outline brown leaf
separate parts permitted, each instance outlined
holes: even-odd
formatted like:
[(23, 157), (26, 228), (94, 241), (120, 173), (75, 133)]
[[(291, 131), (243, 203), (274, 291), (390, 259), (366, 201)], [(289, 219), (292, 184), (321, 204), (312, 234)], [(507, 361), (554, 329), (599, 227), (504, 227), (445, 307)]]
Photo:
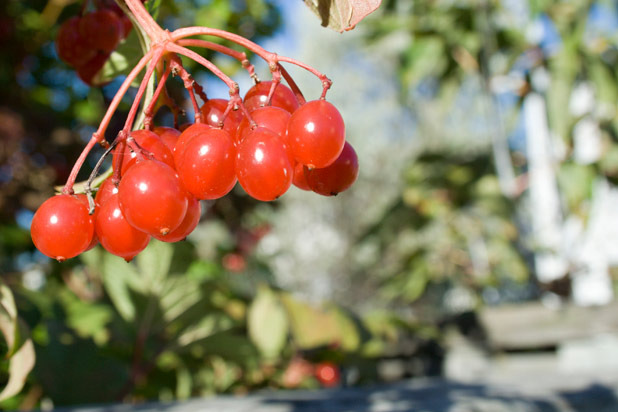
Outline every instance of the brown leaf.
[(340, 32), (351, 30), (364, 18), (378, 8), (381, 4), (381, 0), (303, 0), (306, 5), (322, 20), (321, 25)]

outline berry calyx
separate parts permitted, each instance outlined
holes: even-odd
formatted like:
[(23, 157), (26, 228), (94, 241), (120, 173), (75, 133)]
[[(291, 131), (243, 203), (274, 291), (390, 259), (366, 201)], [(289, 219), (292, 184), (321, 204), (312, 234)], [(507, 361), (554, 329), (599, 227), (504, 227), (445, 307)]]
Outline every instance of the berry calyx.
[(345, 141), (345, 126), (339, 111), (330, 103), (324, 100), (314, 100), (306, 103), (293, 113), (289, 121), (287, 130), (288, 136), (288, 141), (295, 159), (299, 162), (311, 168), (324, 168), (335, 161), (343, 149)]
[(34, 214), (31, 226), (31, 234), (33, 242), (39, 251), (49, 257), (62, 261), (74, 257), (86, 250), (91, 244), (94, 234), (94, 224), (93, 217), (89, 214), (88, 207), (77, 196), (62, 194), (47, 199)]
[(197, 227), (201, 216), (201, 205), (199, 200), (193, 196), (188, 196), (188, 207), (184, 219), (178, 227), (166, 235), (165, 236), (157, 235), (152, 236), (157, 239), (166, 242), (175, 242), (183, 240)]
[(172, 168), (165, 164), (156, 160), (144, 160), (138, 162), (127, 170), (120, 183), (118, 189), (119, 202), (123, 214), (131, 226), (149, 234), (164, 236), (178, 227), (183, 220), (187, 209), (187, 195), (182, 187), (177, 174)]
[(290, 163), (285, 145), (276, 133), (264, 128), (257, 128), (247, 134), (245, 138), (237, 147), (236, 168), (236, 173), (239, 182), (245, 191), (251, 196), (262, 201), (271, 201), (276, 199), (287, 191), (291, 184), (293, 175), (293, 169)]
[(334, 196), (350, 187), (355, 181), (358, 175), (359, 168), (357, 155), (352, 146), (347, 141), (343, 150), (335, 162), (324, 168), (318, 168), (310, 169), (304, 166), (304, 173), (307, 184), (312, 191), (325, 196)]

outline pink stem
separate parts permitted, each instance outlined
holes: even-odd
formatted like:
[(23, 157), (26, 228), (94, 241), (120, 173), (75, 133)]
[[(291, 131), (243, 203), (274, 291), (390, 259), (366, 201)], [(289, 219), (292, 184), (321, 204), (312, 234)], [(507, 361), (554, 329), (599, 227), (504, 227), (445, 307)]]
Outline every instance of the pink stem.
[(145, 114), (144, 123), (144, 128), (151, 131), (151, 125), (154, 114), (155, 107), (157, 103), (162, 91), (165, 87), (165, 85), (171, 71), (171, 66), (168, 64), (165, 70), (159, 79), (159, 83), (154, 93), (151, 101), (144, 113)]
[(284, 78), (294, 93), (300, 105), (306, 104), (306, 100), (303, 95), (300, 89), (292, 77), (282, 65), (278, 63), (278, 68)]
[(209, 70), (218, 77), (232, 90), (238, 90), (238, 85), (231, 78), (224, 73), (216, 66), (211, 62), (202, 56), (191, 50), (184, 47), (179, 46), (173, 43), (166, 43), (166, 49), (171, 52), (180, 54), (190, 58), (202, 65)]
[(129, 74), (114, 97), (97, 131), (93, 135), (85, 147), (74, 165), (63, 189), (62, 193), (68, 194), (73, 193), (73, 186), (79, 172), (89, 153), (97, 142), (105, 146), (107, 146), (104, 136), (108, 125), (114, 113), (123, 97), (133, 81), (149, 60), (156, 49), (152, 49), (143, 57)]
[(241, 36), (222, 30), (203, 27), (188, 27), (175, 30), (170, 35), (170, 40), (174, 42), (188, 37), (200, 35), (208, 35), (223, 38), (229, 40), (250, 50), (265, 60), (271, 68), (271, 72), (275, 70), (274, 67), (280, 62), (285, 62), (296, 65), (312, 73), (322, 82), (323, 88), (322, 98), (330, 87), (332, 82), (328, 77), (312, 67), (295, 59), (275, 54), (267, 51), (263, 48), (255, 43)]
[[(194, 111), (195, 119), (195, 123), (202, 123), (201, 113), (195, 96), (194, 90), (196, 83), (191, 76), (182, 65), (181, 60), (177, 56), (173, 56), (171, 60), (170, 65), (175, 73), (178, 73), (183, 81), (184, 86), (187, 90), (189, 94), (192, 104)], [(198, 87), (201, 89), (201, 86)]]
[(168, 32), (163, 30), (152, 17), (145, 8), (141, 0), (124, 0), (133, 14), (139, 25), (148, 35), (153, 43), (161, 42), (166, 40)]
[(229, 56), (239, 61), (248, 72), (251, 78), (256, 79), (255, 69), (253, 64), (250, 63), (245, 52), (241, 52), (216, 43), (199, 39), (184, 39), (174, 42), (181, 46), (190, 46), (203, 48), (219, 52)]

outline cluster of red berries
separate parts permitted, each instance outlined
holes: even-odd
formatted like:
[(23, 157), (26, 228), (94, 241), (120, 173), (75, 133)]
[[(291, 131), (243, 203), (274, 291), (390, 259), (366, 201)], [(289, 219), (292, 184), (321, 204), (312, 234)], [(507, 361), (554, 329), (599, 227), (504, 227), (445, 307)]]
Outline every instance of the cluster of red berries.
[(79, 77), (87, 84), (94, 85), (98, 83), (96, 77), (111, 54), (122, 40), (127, 37), (132, 27), (131, 21), (122, 11), (114, 1), (106, 0), (95, 0), (97, 10), (78, 16), (71, 17), (62, 24), (57, 35), (56, 44), (58, 55), (64, 61), (75, 68)]
[(356, 179), (358, 172), (357, 156), (351, 145), (345, 141), (345, 129), (342, 117), (332, 104), (324, 100), (315, 100), (299, 105), (292, 91), (284, 85), (278, 84), (269, 106), (263, 106), (271, 87), (271, 82), (260, 82), (249, 90), (243, 101), (252, 120), (246, 119), (239, 110), (231, 111), (224, 120), (222, 116), (228, 104), (224, 99), (208, 99), (200, 109), (204, 123), (195, 123), (182, 131), (167, 127), (155, 127), (152, 131), (145, 129), (131, 132), (128, 143), (113, 151), (113, 169), (120, 169), (121, 180), (116, 187), (111, 176), (103, 182), (96, 194), (94, 214), (90, 216), (87, 195), (58, 195), (47, 200), (36, 212), (31, 225), (32, 240), (42, 253), (58, 260), (74, 257), (100, 243), (108, 251), (129, 261), (146, 247), (151, 237), (168, 242), (183, 240), (198, 224), (201, 212), (199, 200), (220, 198), (230, 192), (238, 181), (250, 196), (263, 201), (275, 200), (287, 191), (291, 185), (327, 196), (335, 195), (349, 187)]

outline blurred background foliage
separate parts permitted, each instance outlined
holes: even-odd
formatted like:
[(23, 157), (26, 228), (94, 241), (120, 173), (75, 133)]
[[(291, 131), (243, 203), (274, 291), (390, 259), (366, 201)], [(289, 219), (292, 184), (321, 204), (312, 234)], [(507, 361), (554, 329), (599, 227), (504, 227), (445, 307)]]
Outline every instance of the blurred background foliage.
[[(543, 197), (532, 195), (536, 173), (530, 150), (529, 130), (547, 130), (551, 168), (560, 218), (554, 232), (567, 237), (566, 227), (580, 226), (575, 238), (588, 232), (600, 183), (613, 190), (618, 174), (616, 51), (617, 5), (609, 1), (497, 1), (385, 0), (376, 14), (361, 23), (352, 36), (355, 47), (377, 56), (393, 68), (397, 105), (412, 117), (415, 128), (399, 139), (412, 141), (393, 166), (392, 155), (375, 143), (386, 135), (354, 136), (361, 159), (361, 176), (353, 191), (331, 199), (331, 229), (338, 232), (332, 256), (318, 256), (312, 264), (337, 260), (327, 274), (347, 280), (343, 292), (308, 298), (279, 280), (275, 256), (263, 252), (277, 235), (286, 199), (266, 204), (254, 201), (239, 190), (215, 202), (205, 202), (201, 226), (185, 243), (170, 245), (154, 241), (130, 264), (97, 248), (62, 265), (39, 254), (31, 244), (28, 227), (34, 210), (67, 178), (71, 165), (92, 133), (120, 83), (119, 78), (100, 89), (88, 87), (56, 56), (53, 40), (60, 23), (79, 11), (80, 3), (51, 0), (8, 0), (0, 3), (0, 268), (3, 284), (0, 317), (6, 355), (0, 379), (8, 382), (10, 365), (37, 358), (21, 392), (0, 402), (4, 410), (102, 402), (182, 399), (220, 392), (241, 393), (260, 388), (320, 387), (314, 366), (328, 361), (342, 370), (340, 385), (374, 382), (391, 376), (381, 370), (381, 360), (402, 357), (412, 360), (398, 377), (441, 373), (443, 325), (450, 319), (488, 304), (534, 299), (550, 288), (539, 256), (550, 252), (565, 265), (553, 279), (569, 279), (584, 258), (538, 234), (534, 214), (541, 214)], [(197, 24), (228, 30), (260, 42), (278, 35), (283, 24), (284, 3), (261, 0), (163, 0), (157, 3), (158, 21), (170, 29)], [(532, 124), (525, 106), (540, 95), (547, 124)], [(307, 217), (296, 219), (291, 227), (306, 249), (322, 241), (306, 237)], [(397, 176), (387, 189), (362, 170), (379, 170), (393, 167)], [(120, 128), (132, 99), (128, 96), (113, 119), (108, 140)], [(134, 57), (130, 38), (115, 57), (119, 63)], [(237, 70), (228, 59), (210, 56), (230, 74)], [(374, 201), (380, 206), (371, 219), (362, 220)], [(318, 270), (304, 267), (304, 280), (311, 282)], [(158, 122), (170, 122), (169, 113), (161, 113)], [(358, 104), (384, 97), (365, 96)], [(571, 291), (552, 290), (568, 298)], [(618, 260), (607, 257), (610, 269)], [(173, 97), (183, 97), (179, 86)], [(372, 193), (368, 200), (358, 193)]]

